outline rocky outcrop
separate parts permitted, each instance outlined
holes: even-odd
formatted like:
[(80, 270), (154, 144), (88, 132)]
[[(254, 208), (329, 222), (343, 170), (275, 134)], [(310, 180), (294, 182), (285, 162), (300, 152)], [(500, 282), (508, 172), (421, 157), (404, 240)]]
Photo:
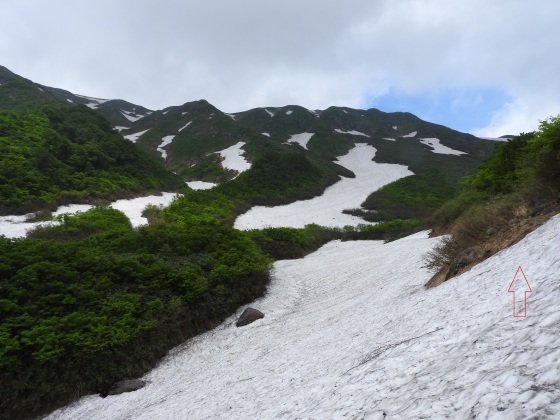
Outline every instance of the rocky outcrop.
[(256, 309), (252, 308), (248, 307), (250, 308), (246, 308), (238, 319), (235, 326), (239, 327), (247, 325), (255, 321), (264, 317), (264, 313)]

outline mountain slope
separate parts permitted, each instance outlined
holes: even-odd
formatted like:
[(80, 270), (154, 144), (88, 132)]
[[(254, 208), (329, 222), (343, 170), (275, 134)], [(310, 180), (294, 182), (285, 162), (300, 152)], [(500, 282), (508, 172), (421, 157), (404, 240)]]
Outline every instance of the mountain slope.
[(30, 110), (45, 105), (60, 106), (60, 101), (56, 97), (39, 85), (31, 81), (13, 73), (3, 66), (0, 66), (0, 110), (7, 110), (20, 112)]
[[(230, 114), (225, 114), (204, 100), (192, 102), (158, 111), (151, 111), (143, 107), (120, 100), (109, 100), (86, 97), (63, 90), (34, 84), (2, 68), (0, 79), (5, 81), (5, 86), (0, 86), (0, 106), (25, 109), (56, 101), (57, 106), (82, 104), (94, 109), (106, 119), (129, 140), (159, 159), (167, 169), (179, 175), (186, 181), (201, 181), (222, 183), (236, 177), (238, 173), (225, 168), (222, 162), (221, 151), (238, 144), (248, 161), (254, 163), (265, 158), (265, 154), (272, 150), (281, 155), (300, 156), (325, 175), (316, 179), (316, 184), (283, 193), (282, 202), (288, 202), (305, 197), (309, 198), (319, 194), (339, 176), (353, 176), (332, 162), (339, 156), (345, 155), (356, 143), (366, 143), (376, 147), (375, 161), (383, 163), (394, 163), (408, 166), (415, 175), (398, 181), (374, 193), (366, 199), (360, 208), (348, 209), (351, 213), (372, 221), (400, 218), (424, 218), (457, 193), (459, 180), (466, 174), (470, 173), (489, 155), (495, 143), (424, 121), (409, 113), (385, 113), (377, 109), (361, 110), (344, 107), (331, 107), (325, 110), (309, 110), (297, 105), (261, 108)], [(244, 176), (244, 189), (254, 191), (257, 185), (247, 185), (254, 182), (262, 185), (262, 180), (250, 175)], [(274, 188), (272, 183), (258, 187), (259, 193), (250, 193), (248, 202), (255, 204), (263, 198), (262, 187)], [(297, 172), (284, 174), (285, 179), (297, 177)], [(283, 180), (283, 184), (298, 182)]]
[(0, 214), (28, 212), (42, 206), (54, 206), (58, 204), (87, 202), (96, 199), (108, 199), (178, 188), (183, 184), (180, 179), (163, 168), (158, 161), (147, 156), (112, 130), (108, 123), (93, 111), (85, 107), (43, 107), (41, 111), (24, 113), (0, 112)]
[[(173, 350), (159, 366), (144, 377), (148, 384), (141, 390), (104, 399), (93, 395), (48, 416), (48, 420), (81, 418), (98, 419), (125, 417), (141, 419), (192, 418), (369, 418), (373, 419), (448, 418), (557, 418), (560, 413), (558, 361), (560, 357), (559, 311), (555, 302), (560, 298), (560, 288), (557, 281), (560, 262), (556, 257), (560, 251), (557, 235), (560, 225), (560, 218), (556, 217), (515, 246), (503, 251), (460, 277), (435, 289), (425, 290), (423, 284), (430, 274), (422, 267), (422, 255), (439, 241), (419, 234), (387, 244), (379, 242), (333, 242), (302, 260), (276, 262), (268, 296), (250, 305), (265, 311), (265, 318), (243, 328), (235, 328), (233, 316), (215, 330)], [(512, 317), (512, 300), (507, 288), (521, 261), (535, 293), (529, 295), (526, 320)]]

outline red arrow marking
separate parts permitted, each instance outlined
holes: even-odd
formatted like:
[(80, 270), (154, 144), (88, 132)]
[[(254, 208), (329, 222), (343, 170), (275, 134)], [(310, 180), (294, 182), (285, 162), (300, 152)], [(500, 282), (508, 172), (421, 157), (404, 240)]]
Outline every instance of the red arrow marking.
[[(511, 282), (507, 292), (513, 293), (513, 316), (517, 318), (525, 318), (527, 315), (526, 307), (527, 293), (531, 293), (532, 289), (523, 270), (521, 266), (519, 266), (512, 281)], [(518, 314), (516, 308), (516, 293), (520, 293), (523, 292), (523, 312)]]

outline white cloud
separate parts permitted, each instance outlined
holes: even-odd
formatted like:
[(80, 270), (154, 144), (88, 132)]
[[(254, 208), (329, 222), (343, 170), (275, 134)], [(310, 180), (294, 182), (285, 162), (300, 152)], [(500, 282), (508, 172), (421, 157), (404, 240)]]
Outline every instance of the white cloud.
[(555, 53), (560, 35), (557, 18), (560, 13), (560, 2), (553, 0), (453, 0), (411, 0), (389, 1), (351, 0), (334, 4), (318, 0), (271, 2), (212, 0), (208, 1), (102, 0), (95, 2), (8, 0), (0, 16), (0, 56), (7, 60), (1, 63), (17, 73), (42, 83), (93, 96), (125, 99), (154, 109), (203, 98), (225, 111), (233, 112), (259, 106), (298, 104), (311, 108), (325, 108), (331, 105), (367, 107), (367, 100), (393, 91), (429, 95), (435, 91), (492, 87), (507, 93), (513, 100), (495, 114), (490, 125), (482, 130), (529, 131), (543, 112), (559, 113), (560, 57)]

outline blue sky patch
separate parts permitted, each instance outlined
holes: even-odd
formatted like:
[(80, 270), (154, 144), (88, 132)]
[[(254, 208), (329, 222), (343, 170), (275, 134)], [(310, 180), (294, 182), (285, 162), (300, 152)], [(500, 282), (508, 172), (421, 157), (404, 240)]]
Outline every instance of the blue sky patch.
[(502, 89), (492, 88), (450, 89), (442, 91), (410, 95), (391, 90), (388, 94), (366, 101), (366, 107), (379, 109), (385, 112), (410, 112), (424, 120), (443, 125), (462, 132), (471, 132), (476, 129), (487, 126), (491, 123), (493, 115), (513, 99)]

